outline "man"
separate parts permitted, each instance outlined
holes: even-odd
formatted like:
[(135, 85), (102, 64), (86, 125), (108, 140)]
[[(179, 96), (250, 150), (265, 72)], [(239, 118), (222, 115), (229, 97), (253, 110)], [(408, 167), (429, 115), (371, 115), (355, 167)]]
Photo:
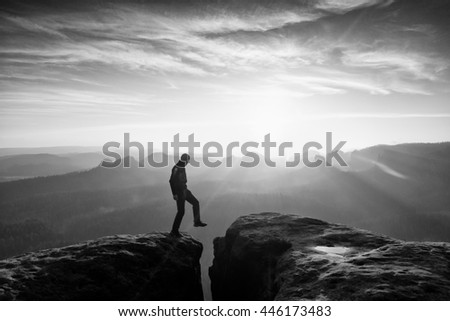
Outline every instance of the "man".
[(187, 180), (185, 166), (189, 163), (190, 157), (188, 154), (183, 154), (178, 162), (172, 169), (171, 175), (169, 181), (174, 199), (177, 203), (177, 213), (173, 223), (172, 229), (170, 234), (176, 237), (180, 237), (179, 228), (183, 217), (185, 212), (185, 201), (189, 202), (193, 206), (194, 224), (195, 227), (203, 227), (207, 225), (200, 220), (200, 209), (199, 202), (187, 188)]

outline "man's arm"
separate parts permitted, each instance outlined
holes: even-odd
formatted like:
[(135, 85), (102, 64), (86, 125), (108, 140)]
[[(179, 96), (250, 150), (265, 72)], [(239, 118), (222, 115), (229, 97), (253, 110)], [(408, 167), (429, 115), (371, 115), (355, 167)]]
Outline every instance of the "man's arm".
[(185, 183), (181, 181), (181, 170), (180, 170), (176, 167), (175, 166), (172, 170), (171, 176), (169, 181), (174, 199), (177, 199), (178, 194), (179, 194), (184, 190), (185, 184)]

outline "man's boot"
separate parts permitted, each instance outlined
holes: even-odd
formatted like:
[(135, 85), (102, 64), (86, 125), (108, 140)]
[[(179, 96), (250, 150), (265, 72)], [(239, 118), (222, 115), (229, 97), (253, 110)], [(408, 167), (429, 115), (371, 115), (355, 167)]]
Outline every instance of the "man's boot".
[(170, 233), (170, 236), (178, 238), (178, 237), (182, 237), (182, 235), (178, 232), (180, 231), (173, 231), (173, 229)]

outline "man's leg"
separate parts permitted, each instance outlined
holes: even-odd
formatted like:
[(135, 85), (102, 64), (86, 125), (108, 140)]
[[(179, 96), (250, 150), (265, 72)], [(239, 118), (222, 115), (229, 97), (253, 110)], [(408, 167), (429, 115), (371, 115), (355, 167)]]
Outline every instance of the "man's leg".
[(178, 195), (177, 204), (177, 213), (174, 220), (171, 233), (178, 233), (181, 222), (185, 212), (185, 198), (182, 192)]
[(186, 201), (188, 201), (193, 206), (194, 226), (206, 226), (206, 224), (201, 222), (200, 215), (200, 207), (199, 202), (191, 192), (192, 191), (187, 190), (186, 193)]

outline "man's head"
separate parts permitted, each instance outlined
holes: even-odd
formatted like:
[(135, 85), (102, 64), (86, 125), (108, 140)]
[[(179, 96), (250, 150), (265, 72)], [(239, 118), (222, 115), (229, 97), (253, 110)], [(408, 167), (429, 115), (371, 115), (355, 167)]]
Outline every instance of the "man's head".
[(184, 154), (181, 155), (180, 161), (186, 164), (187, 166), (188, 162), (189, 164), (190, 158), (189, 154), (184, 153)]

